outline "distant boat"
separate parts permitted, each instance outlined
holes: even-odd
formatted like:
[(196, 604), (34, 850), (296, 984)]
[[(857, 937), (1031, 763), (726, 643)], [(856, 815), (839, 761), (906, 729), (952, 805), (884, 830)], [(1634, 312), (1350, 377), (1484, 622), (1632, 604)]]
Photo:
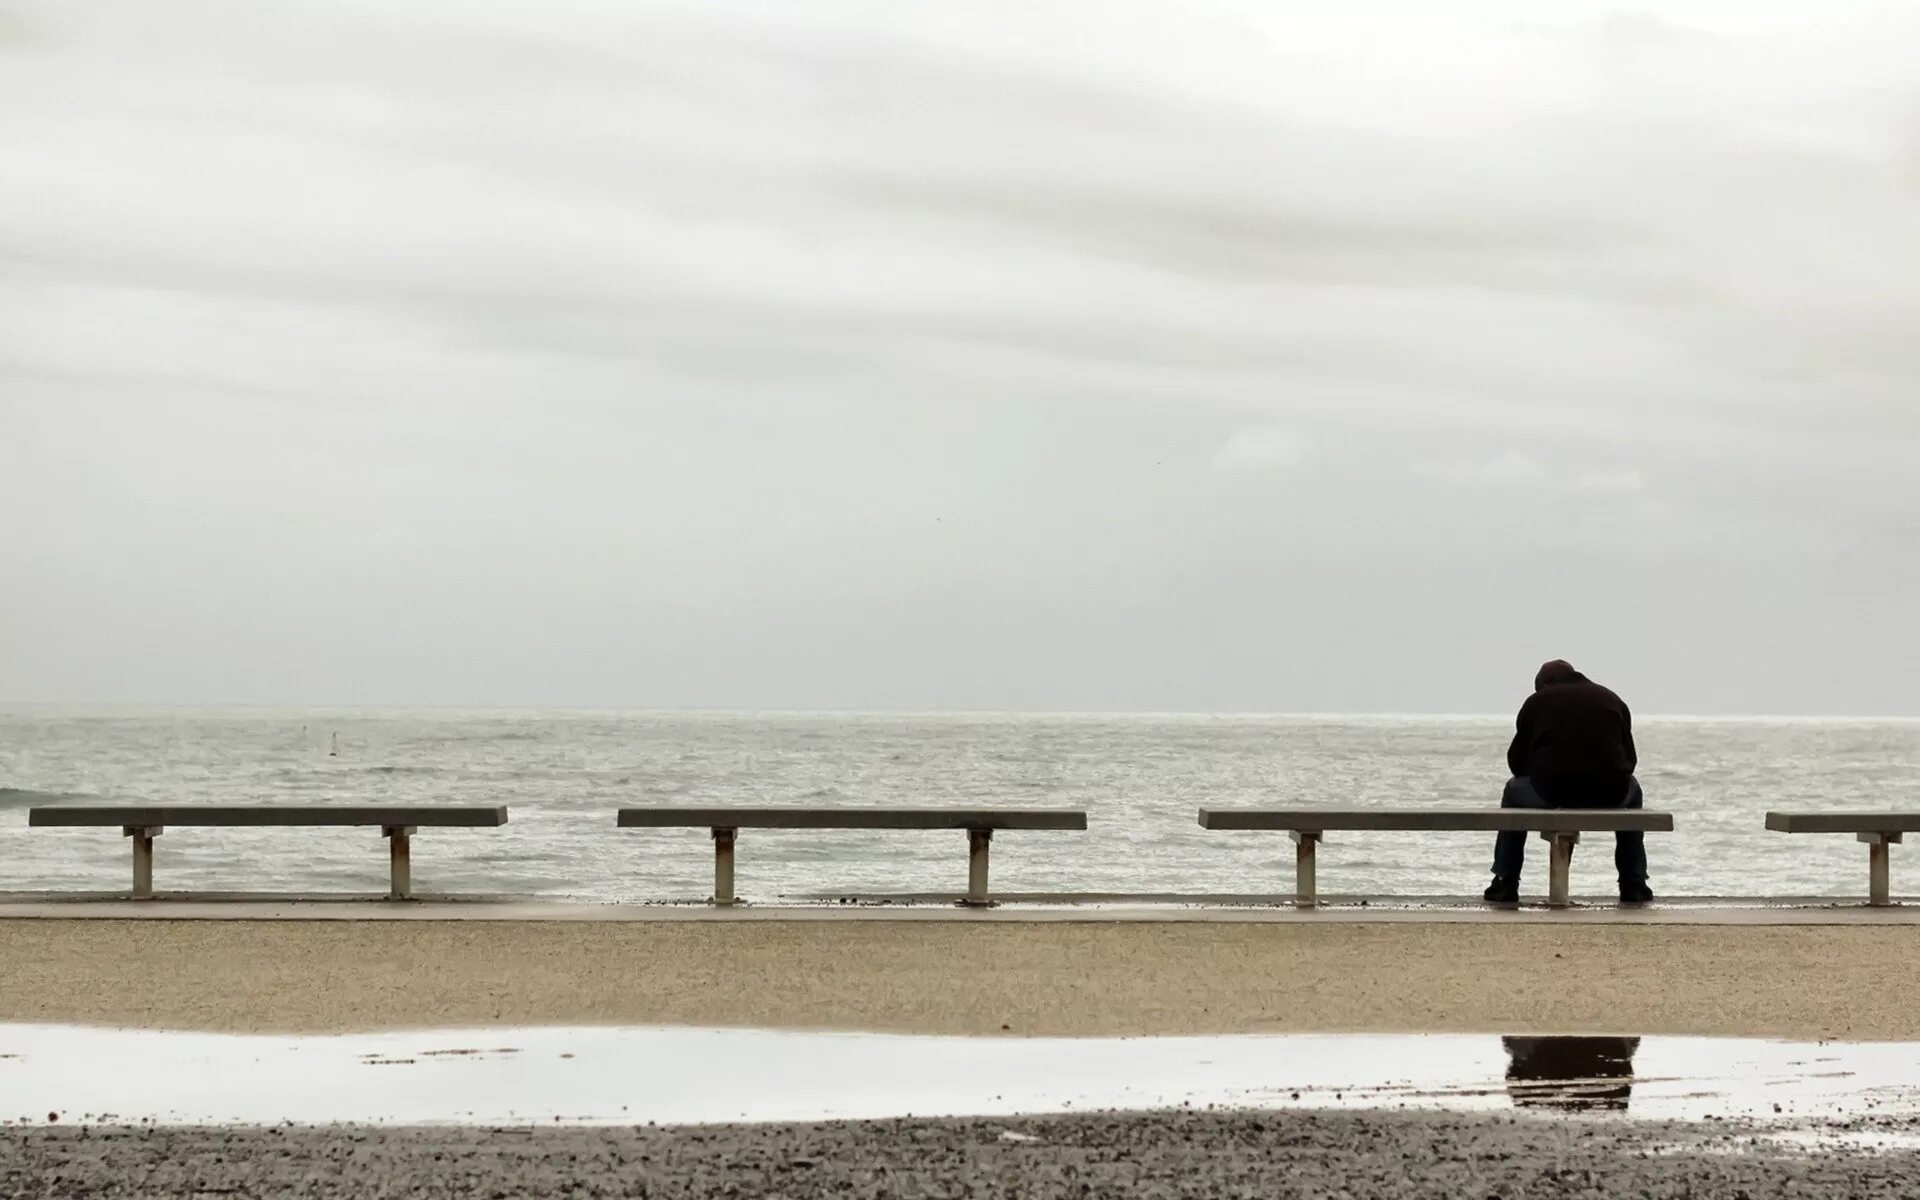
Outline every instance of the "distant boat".
[(331, 734), (329, 754), (330, 757), (337, 757), (339, 753), (338, 732)]

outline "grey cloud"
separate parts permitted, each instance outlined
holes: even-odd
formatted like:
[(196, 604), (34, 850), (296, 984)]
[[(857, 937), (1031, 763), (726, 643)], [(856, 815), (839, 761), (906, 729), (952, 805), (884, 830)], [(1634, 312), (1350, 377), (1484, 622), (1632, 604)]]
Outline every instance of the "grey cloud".
[(1915, 113), (1898, 16), (1854, 6), (1690, 4), (1654, 15), (1578, 7), (1547, 29), (1532, 6), (1485, 2), (1441, 18), (1420, 4), (1317, 14), (1258, 5), (1040, 4), (990, 18), (965, 6), (520, 3), (267, 7), (196, 0), (159, 19), (141, 5), (0, 5), (0, 426), (17, 490), (51, 498), (0, 539), (0, 567), (32, 583), (0, 600), (8, 685), (22, 698), (970, 707), (1472, 709), (1502, 706), (1531, 659), (1596, 655), (1645, 709), (1915, 711), (1920, 645), (1901, 607), (1916, 583), (1915, 506)]

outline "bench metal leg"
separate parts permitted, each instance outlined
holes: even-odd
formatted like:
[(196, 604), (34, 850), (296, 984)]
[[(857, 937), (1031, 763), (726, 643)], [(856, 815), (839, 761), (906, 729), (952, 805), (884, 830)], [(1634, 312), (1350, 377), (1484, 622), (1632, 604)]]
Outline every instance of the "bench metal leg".
[(1318, 831), (1290, 831), (1290, 836), (1296, 845), (1296, 885), (1295, 906), (1301, 908), (1311, 908), (1317, 906), (1317, 846), (1323, 835)]
[(137, 899), (151, 899), (153, 895), (153, 839), (163, 833), (163, 827), (123, 827), (123, 835), (132, 839), (133, 853), (132, 882), (132, 898)]
[(989, 850), (992, 834), (991, 829), (968, 829), (969, 857), (968, 888), (963, 904), (974, 907), (991, 907), (989, 890)]
[(734, 852), (737, 830), (730, 828), (714, 828), (711, 830), (715, 851), (714, 888), (712, 903), (718, 906), (730, 906), (736, 904), (734, 872)]
[(382, 831), (389, 841), (390, 859), (390, 900), (411, 899), (410, 836), (416, 831), (416, 827), (386, 826)]
[(1573, 850), (1579, 839), (1578, 832), (1551, 832), (1542, 834), (1550, 843), (1549, 907), (1564, 908), (1570, 906), (1570, 867)]
[(1858, 840), (1868, 845), (1870, 875), (1869, 904), (1873, 906), (1887, 906), (1891, 905), (1890, 892), (1890, 845), (1901, 841), (1902, 834), (1896, 832), (1883, 833), (1858, 833)]

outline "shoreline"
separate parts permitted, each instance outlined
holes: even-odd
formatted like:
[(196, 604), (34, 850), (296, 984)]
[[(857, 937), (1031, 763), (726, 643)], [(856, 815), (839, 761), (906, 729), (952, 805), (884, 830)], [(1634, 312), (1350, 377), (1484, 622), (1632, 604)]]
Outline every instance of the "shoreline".
[(1354, 921), (875, 920), (849, 914), (837, 919), (626, 921), (165, 919), (0, 920), (0, 1022), (233, 1032), (298, 1033), (568, 1025), (721, 1027), (890, 1033), (1049, 1037), (1395, 1032), (1656, 1034), (1862, 1041), (1920, 1040), (1920, 1011), (1908, 1003), (1920, 979), (1920, 923), (1742, 924)]

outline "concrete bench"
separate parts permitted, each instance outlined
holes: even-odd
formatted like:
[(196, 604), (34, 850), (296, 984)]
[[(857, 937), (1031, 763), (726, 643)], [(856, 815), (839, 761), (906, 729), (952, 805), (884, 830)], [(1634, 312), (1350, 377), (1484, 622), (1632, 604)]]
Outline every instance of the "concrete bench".
[(734, 848), (737, 832), (743, 828), (794, 830), (892, 830), (896, 831), (965, 830), (969, 846), (969, 882), (963, 905), (989, 906), (988, 873), (989, 846), (994, 831), (1082, 831), (1088, 824), (1083, 810), (1039, 809), (975, 809), (820, 807), (625, 807), (618, 810), (617, 825), (622, 828), (709, 828), (715, 847), (715, 884), (712, 903), (724, 906), (734, 904)]
[(1672, 814), (1635, 809), (1309, 810), (1201, 809), (1198, 815), (1200, 825), (1210, 830), (1288, 831), (1297, 847), (1296, 905), (1310, 908), (1317, 903), (1316, 848), (1326, 831), (1503, 832), (1537, 832), (1551, 845), (1549, 905), (1562, 908), (1568, 906), (1571, 853), (1582, 832), (1672, 831)]
[(153, 840), (168, 826), (303, 827), (379, 826), (389, 842), (391, 899), (410, 898), (410, 839), (418, 827), (498, 827), (508, 822), (506, 806), (189, 805), (101, 805), (36, 807), (29, 810), (29, 827), (119, 827), (133, 842), (133, 898), (152, 899)]
[(1889, 861), (1889, 845), (1901, 842), (1904, 832), (1920, 831), (1920, 812), (1869, 813), (1865, 812), (1811, 812), (1797, 813), (1770, 811), (1765, 815), (1765, 827), (1769, 830), (1787, 833), (1852, 833), (1869, 846), (1869, 904), (1883, 907), (1890, 904)]

